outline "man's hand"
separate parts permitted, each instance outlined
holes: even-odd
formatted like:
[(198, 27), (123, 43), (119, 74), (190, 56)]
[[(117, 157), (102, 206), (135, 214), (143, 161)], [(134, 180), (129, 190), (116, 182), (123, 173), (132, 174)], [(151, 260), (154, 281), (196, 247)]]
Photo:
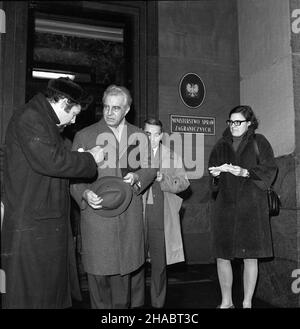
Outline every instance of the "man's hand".
[(104, 154), (103, 149), (99, 146), (96, 146), (94, 147), (91, 149), (86, 151), (90, 153), (91, 153), (94, 158), (94, 159), (97, 164), (104, 160)]
[(92, 191), (87, 189), (87, 190), (84, 191), (83, 195), (83, 199), (85, 199), (88, 204), (94, 209), (98, 209), (102, 208), (101, 202), (102, 204), (103, 199), (97, 195), (97, 194)]
[(123, 177), (123, 181), (126, 183), (128, 183), (132, 186), (136, 183), (138, 182), (139, 176), (135, 173), (128, 173), (127, 175)]

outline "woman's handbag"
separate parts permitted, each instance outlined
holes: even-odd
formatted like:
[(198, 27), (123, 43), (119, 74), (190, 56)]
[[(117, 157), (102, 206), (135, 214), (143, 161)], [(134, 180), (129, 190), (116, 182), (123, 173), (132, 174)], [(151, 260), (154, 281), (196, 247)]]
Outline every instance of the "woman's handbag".
[(267, 191), (268, 200), (269, 208), (269, 212), (270, 216), (277, 216), (279, 215), (281, 203), (280, 198), (276, 192), (273, 188), (273, 186), (271, 186)]
[[(271, 185), (267, 190), (268, 203), (269, 209), (269, 214), (271, 217), (279, 215), (281, 203), (279, 195), (276, 192), (273, 187), (273, 185)], [(254, 140), (253, 138), (254, 144), (254, 146), (257, 159), (257, 163), (259, 164), (259, 151), (256, 139), (254, 134)]]

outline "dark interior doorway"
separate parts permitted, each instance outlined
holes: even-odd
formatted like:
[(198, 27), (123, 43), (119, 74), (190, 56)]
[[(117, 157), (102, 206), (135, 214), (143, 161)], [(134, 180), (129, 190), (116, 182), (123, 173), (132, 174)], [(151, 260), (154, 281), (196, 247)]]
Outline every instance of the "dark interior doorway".
[[(46, 87), (49, 79), (36, 78), (33, 72), (56, 72), (75, 75), (74, 81), (78, 83), (93, 96), (93, 100), (86, 110), (81, 112), (75, 123), (64, 130), (64, 134), (71, 142), (77, 131), (98, 121), (102, 116), (102, 95), (107, 86), (111, 84), (125, 85), (131, 92), (133, 100), (133, 104), (126, 118), (130, 122), (137, 125), (141, 124), (150, 111), (150, 107), (158, 112), (158, 89), (158, 72), (157, 67), (158, 49), (156, 45), (158, 40), (156, 18), (155, 3), (143, 1), (134, 2), (130, 1), (103, 1), (99, 2), (85, 1), (31, 1), (28, 5), (26, 83), (25, 97), (27, 101), (38, 92)], [(76, 244), (77, 253), (76, 254), (80, 281), (84, 280), (85, 276), (80, 257), (80, 229), (79, 210), (74, 201), (71, 207), (71, 225)], [(122, 40), (115, 40), (113, 34), (122, 33)], [(102, 32), (103, 38), (98, 37)], [(106, 37), (109, 33), (110, 37)]]
[(1, 133), (1, 143), (4, 144), (4, 138), (9, 120), (15, 109), (24, 104), (37, 89), (32, 78), (33, 41), (34, 37), (32, 21), (36, 13), (54, 18), (61, 18), (66, 17), (76, 23), (105, 25), (109, 24), (117, 27), (121, 25), (125, 26), (124, 35), (124, 45), (125, 71), (124, 83), (131, 92), (133, 99), (133, 105), (127, 119), (136, 125), (142, 126), (144, 120), (149, 116), (156, 116), (158, 112), (158, 7), (157, 1), (100, 0), (100, 1), (3, 1), (3, 8), (10, 18), (7, 22), (7, 31), (2, 49), (2, 61), (1, 70), (3, 83), (1, 90), (2, 102), (0, 103), (2, 128)]
[[(43, 78), (37, 77), (38, 73), (50, 73), (69, 74), (92, 96), (90, 105), (80, 113), (75, 124), (67, 127), (64, 132), (65, 136), (72, 140), (77, 131), (98, 121), (102, 116), (102, 95), (107, 86), (111, 84), (124, 85), (134, 94), (132, 84), (134, 71), (133, 64), (133, 54), (132, 19), (130, 15), (118, 15), (105, 11), (89, 9), (83, 10), (77, 6), (71, 6), (65, 2), (60, 2), (56, 5), (38, 2), (31, 2), (29, 6), (28, 23), (27, 69), (26, 74), (26, 101), (46, 87), (50, 77)], [(128, 122), (135, 123), (137, 114), (133, 107), (127, 117)]]

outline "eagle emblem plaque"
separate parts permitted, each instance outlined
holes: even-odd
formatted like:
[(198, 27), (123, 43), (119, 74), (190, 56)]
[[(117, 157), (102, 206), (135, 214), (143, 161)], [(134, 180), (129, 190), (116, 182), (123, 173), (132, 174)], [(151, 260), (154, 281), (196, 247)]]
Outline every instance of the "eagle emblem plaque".
[(186, 73), (181, 79), (179, 86), (179, 91), (180, 97), (182, 101), (187, 107), (192, 108), (196, 108), (200, 106), (203, 102), (205, 97), (205, 87), (203, 82), (199, 76), (195, 73)]

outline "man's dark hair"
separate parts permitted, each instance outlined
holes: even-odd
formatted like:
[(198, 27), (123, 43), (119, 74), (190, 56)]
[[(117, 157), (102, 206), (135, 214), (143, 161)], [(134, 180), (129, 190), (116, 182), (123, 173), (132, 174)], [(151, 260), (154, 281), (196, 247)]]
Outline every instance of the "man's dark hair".
[(67, 105), (64, 111), (69, 112), (71, 108), (75, 105), (79, 105), (81, 106), (86, 103), (88, 94), (83, 90), (81, 86), (76, 83), (69, 78), (60, 77), (56, 79), (50, 79), (48, 82), (47, 88), (44, 93), (45, 97), (47, 98), (50, 103), (55, 103), (64, 98), (67, 99)]
[(67, 105), (65, 109), (66, 112), (69, 113), (71, 109), (74, 105), (80, 105), (71, 100), (65, 95), (49, 88), (46, 88), (46, 89), (43, 93), (50, 103), (56, 103), (61, 99), (67, 99)]
[(163, 128), (162, 122), (158, 119), (151, 117), (149, 118), (147, 118), (144, 122), (144, 128), (146, 124), (147, 124), (153, 125), (160, 126), (161, 130), (162, 133), (162, 126)]

